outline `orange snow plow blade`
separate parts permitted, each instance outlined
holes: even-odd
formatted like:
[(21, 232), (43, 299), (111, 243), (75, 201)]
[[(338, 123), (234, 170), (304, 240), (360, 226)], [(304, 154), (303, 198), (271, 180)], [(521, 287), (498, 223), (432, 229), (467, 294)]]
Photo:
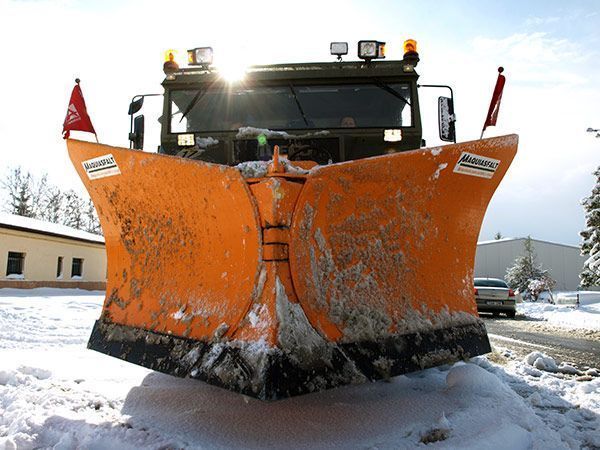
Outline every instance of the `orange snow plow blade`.
[(477, 237), (489, 201), (516, 153), (517, 136), (512, 135), (429, 149), (423, 149), (318, 167), (310, 171), (292, 170), (288, 161), (251, 174), (237, 168), (72, 140), (67, 141), (71, 159), (96, 205), (106, 240), (108, 263), (107, 294), (101, 318), (96, 322), (88, 347), (169, 374), (194, 378), (262, 399), (276, 399), (369, 380), (376, 380), (489, 352), (490, 348), (484, 326), (477, 315), (473, 292), (473, 267)]

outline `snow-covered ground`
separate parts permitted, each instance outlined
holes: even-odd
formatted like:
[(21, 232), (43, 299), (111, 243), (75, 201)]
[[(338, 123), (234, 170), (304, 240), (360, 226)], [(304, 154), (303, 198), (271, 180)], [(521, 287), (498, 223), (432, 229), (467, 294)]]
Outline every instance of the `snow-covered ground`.
[[(527, 302), (519, 303), (517, 307), (519, 313), (531, 318), (544, 320), (550, 325), (574, 329), (600, 331), (600, 292), (582, 291), (584, 292), (560, 292), (554, 295), (555, 304), (548, 303), (548, 296), (543, 296), (536, 302)], [(578, 294), (579, 296), (579, 303), (577, 306)]]
[(530, 354), (525, 360), (517, 360), (508, 352), (495, 352), (491, 356), (393, 378), (390, 382), (380, 382), (342, 388), (271, 403), (261, 402), (189, 379), (180, 379), (153, 372), (86, 349), (85, 344), (94, 321), (99, 315), (103, 294), (49, 289), (25, 291), (4, 289), (0, 291), (0, 449), (54, 448), (58, 450), (77, 449), (258, 448), (350, 448), (405, 449), (417, 447), (475, 449), (521, 449), (600, 448), (600, 378), (592, 369), (585, 374), (567, 366), (560, 366), (541, 353)]

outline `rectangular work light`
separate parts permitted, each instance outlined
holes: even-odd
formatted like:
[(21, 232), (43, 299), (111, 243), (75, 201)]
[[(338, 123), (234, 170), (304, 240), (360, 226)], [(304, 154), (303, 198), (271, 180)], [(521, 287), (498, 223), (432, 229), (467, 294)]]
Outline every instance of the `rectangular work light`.
[(369, 41), (366, 40), (358, 42), (358, 57), (365, 60), (369, 61), (373, 59), (380, 59), (385, 58), (385, 42), (375, 41)]
[(348, 54), (348, 43), (346, 42), (331, 42), (330, 45), (330, 51), (331, 55), (335, 55), (339, 57), (340, 56)]
[(200, 47), (188, 51), (188, 63), (191, 65), (200, 65), (207, 66), (213, 63), (213, 51), (212, 47)]

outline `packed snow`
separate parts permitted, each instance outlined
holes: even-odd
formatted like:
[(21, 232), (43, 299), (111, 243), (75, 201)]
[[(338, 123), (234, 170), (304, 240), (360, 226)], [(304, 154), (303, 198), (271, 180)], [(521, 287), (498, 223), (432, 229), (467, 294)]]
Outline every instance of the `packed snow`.
[(200, 149), (205, 149), (210, 146), (213, 146), (219, 144), (219, 140), (216, 139), (211, 137), (196, 137), (196, 146)]
[(542, 320), (546, 321), (550, 325), (572, 329), (576, 329), (600, 331), (600, 292), (586, 291), (575, 291), (571, 292), (561, 292), (550, 295), (547, 293), (541, 296), (537, 302), (524, 302), (517, 305), (518, 312), (530, 318)]
[(598, 370), (571, 367), (536, 351), (521, 361), (506, 350), (463, 363), (431, 369), (393, 378), (389, 381), (356, 385), (270, 403), (256, 400), (190, 379), (181, 379), (154, 372), (86, 349), (85, 345), (95, 319), (99, 317), (104, 293), (53, 289), (20, 290), (2, 289), (0, 293), (0, 450), (44, 448), (65, 449), (254, 448), (354, 448), (405, 449), (422, 447), (460, 449), (571, 449), (600, 447), (600, 380)]

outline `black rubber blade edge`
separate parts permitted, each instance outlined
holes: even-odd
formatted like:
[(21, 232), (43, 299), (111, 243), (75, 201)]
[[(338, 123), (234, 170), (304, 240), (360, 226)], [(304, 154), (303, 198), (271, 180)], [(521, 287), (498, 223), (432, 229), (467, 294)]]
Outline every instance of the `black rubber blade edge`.
[(310, 362), (289, 354), (276, 347), (269, 347), (262, 343), (234, 341), (220, 342), (204, 342), (117, 324), (101, 320), (96, 321), (88, 344), (88, 348), (161, 372), (181, 377), (192, 377), (240, 393), (264, 400), (274, 400), (319, 391), (344, 385), (384, 379), (405, 373), (454, 362), (490, 352), (491, 348), (483, 322), (478, 319), (474, 323), (410, 334), (391, 336), (380, 342), (366, 342), (343, 344), (331, 344), (325, 351), (323, 359)]

